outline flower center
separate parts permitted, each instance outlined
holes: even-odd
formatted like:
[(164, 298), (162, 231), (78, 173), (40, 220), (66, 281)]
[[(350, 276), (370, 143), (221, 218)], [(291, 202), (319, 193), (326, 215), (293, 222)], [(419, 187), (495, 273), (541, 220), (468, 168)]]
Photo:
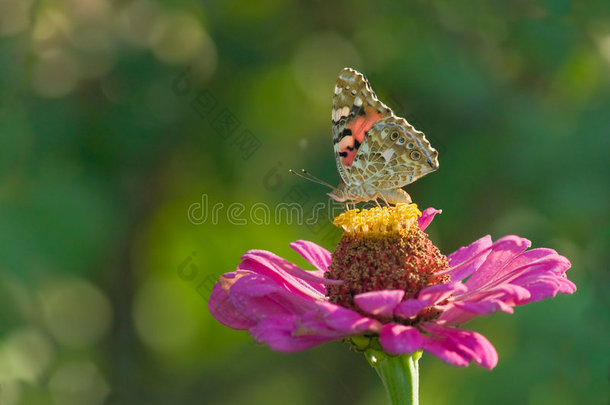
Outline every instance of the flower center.
[(449, 280), (447, 275), (440, 276), (436, 273), (449, 267), (447, 259), (419, 228), (417, 220), (421, 213), (415, 204), (398, 204), (394, 207), (373, 208), (361, 211), (357, 209), (347, 211), (335, 218), (334, 224), (341, 227), (345, 230), (337, 247), (332, 255), (332, 261), (324, 277), (330, 279), (344, 280), (342, 285), (327, 285), (326, 289), (330, 302), (357, 310), (353, 299), (354, 295), (366, 292), (390, 289), (401, 289), (405, 291), (404, 300), (415, 297), (421, 289), (430, 285), (445, 283)]

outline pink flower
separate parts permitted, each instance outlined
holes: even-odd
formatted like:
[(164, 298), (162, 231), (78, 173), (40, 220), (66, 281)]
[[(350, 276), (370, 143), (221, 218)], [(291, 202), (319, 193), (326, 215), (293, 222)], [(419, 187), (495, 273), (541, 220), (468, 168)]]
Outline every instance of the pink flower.
[[(209, 303), (210, 312), (220, 322), (233, 329), (248, 330), (255, 339), (278, 351), (287, 352), (299, 351), (333, 340), (361, 335), (378, 336), (382, 349), (391, 354), (406, 354), (421, 350), (434, 354), (448, 364), (465, 367), (472, 361), (481, 366), (491, 369), (497, 364), (498, 356), (492, 344), (481, 334), (456, 327), (475, 317), (501, 311), (512, 313), (513, 307), (555, 296), (558, 292), (572, 294), (577, 287), (566, 278), (565, 272), (570, 266), (569, 260), (551, 249), (541, 248), (527, 250), (531, 244), (528, 240), (511, 234), (493, 242), (490, 236), (486, 236), (447, 256), (450, 267), (435, 275), (444, 277), (442, 282), (421, 288), (413, 297), (405, 297), (405, 289), (383, 289), (353, 294), (353, 308), (331, 303), (326, 290), (341, 288), (344, 282), (325, 278), (332, 260), (330, 252), (311, 242), (299, 240), (289, 245), (318, 270), (306, 271), (268, 251), (252, 250), (246, 253), (235, 271), (223, 275), (213, 289)], [(429, 207), (417, 220), (417, 224), (423, 232), (438, 211)]]

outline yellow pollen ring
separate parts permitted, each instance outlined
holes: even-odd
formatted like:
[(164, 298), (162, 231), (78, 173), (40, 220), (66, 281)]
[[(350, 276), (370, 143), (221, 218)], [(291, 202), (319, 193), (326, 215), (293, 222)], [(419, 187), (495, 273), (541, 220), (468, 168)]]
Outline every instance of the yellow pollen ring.
[(376, 207), (369, 209), (362, 210), (356, 209), (346, 211), (335, 218), (333, 222), (335, 226), (342, 227), (346, 233), (380, 233), (395, 232), (401, 229), (408, 229), (417, 224), (417, 218), (421, 216), (416, 204), (410, 204), (400, 203), (390, 207)]

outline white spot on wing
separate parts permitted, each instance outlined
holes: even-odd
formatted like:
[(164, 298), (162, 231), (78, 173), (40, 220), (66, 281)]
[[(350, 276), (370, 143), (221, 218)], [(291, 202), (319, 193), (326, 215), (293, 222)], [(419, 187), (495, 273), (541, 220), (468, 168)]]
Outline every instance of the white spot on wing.
[(363, 101), (362, 100), (360, 97), (356, 97), (354, 101), (354, 105), (358, 107), (362, 106)]
[(350, 109), (348, 106), (346, 106), (341, 109), (340, 116), (339, 118), (346, 117), (349, 115)]
[(390, 148), (383, 152), (381, 156), (387, 161), (389, 161), (394, 153), (394, 150)]

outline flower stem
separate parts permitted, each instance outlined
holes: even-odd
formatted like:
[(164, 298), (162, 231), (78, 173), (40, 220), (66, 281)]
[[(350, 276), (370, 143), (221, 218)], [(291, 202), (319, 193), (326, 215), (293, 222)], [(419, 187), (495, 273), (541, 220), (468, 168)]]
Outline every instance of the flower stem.
[(419, 405), (419, 367), (418, 362), (422, 355), (422, 351), (418, 351), (410, 355), (391, 356), (383, 351), (369, 348), (364, 353), (369, 363), (375, 370), (381, 379), (383, 383), (390, 400), (390, 405)]

